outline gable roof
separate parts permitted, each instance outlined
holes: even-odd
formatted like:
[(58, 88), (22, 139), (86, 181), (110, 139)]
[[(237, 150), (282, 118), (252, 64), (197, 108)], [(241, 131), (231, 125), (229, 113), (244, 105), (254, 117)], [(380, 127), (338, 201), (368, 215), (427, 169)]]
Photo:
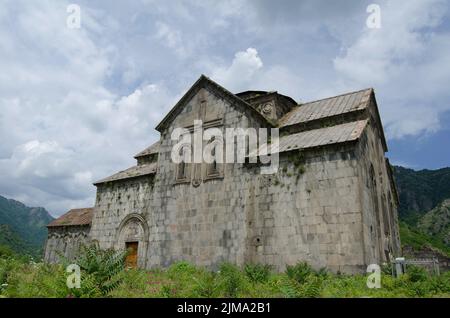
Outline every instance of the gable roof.
[(239, 97), (229, 91), (209, 78), (202, 74), (200, 77), (183, 96), (155, 128), (156, 130), (161, 132), (164, 127), (182, 110), (182, 106), (190, 99), (191, 99), (200, 88), (205, 87), (210, 87), (227, 99), (232, 103), (242, 106), (244, 111), (250, 111), (258, 118), (262, 121), (270, 126), (274, 126), (267, 119), (248, 103)]
[(370, 103), (370, 97), (373, 91), (372, 88), (362, 90), (314, 101), (308, 102), (300, 105), (281, 118), (279, 123), (279, 127), (284, 127), (297, 124), (342, 114), (360, 110), (367, 108)]
[(145, 149), (134, 156), (136, 159), (140, 157), (149, 156), (147, 155), (155, 154), (159, 152), (160, 141), (157, 141), (150, 146)]
[(93, 215), (93, 208), (81, 208), (77, 209), (72, 209), (63, 215), (49, 223), (46, 227), (54, 227), (71, 226), (75, 226), (90, 225), (92, 221)]
[(158, 162), (152, 162), (152, 163), (133, 166), (127, 169), (114, 174), (108, 177), (95, 182), (94, 185), (98, 185), (104, 183), (115, 181), (129, 179), (149, 175), (156, 173)]
[[(279, 146), (277, 150), (272, 143), (267, 148), (268, 153), (284, 152), (299, 149), (305, 149), (335, 144), (352, 141), (359, 139), (367, 124), (368, 120), (361, 120), (342, 124), (324, 128), (309, 130), (284, 136), (279, 138)], [(254, 152), (248, 156), (253, 158), (255, 154)]]

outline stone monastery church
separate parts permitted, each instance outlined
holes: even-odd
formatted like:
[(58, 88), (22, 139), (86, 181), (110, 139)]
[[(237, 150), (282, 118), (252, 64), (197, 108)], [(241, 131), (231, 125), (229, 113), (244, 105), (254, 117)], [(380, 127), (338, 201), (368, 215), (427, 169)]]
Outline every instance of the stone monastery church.
[[(81, 244), (96, 243), (102, 248), (129, 249), (127, 265), (143, 268), (165, 267), (176, 261), (183, 260), (214, 269), (222, 262), (226, 261), (241, 265), (248, 263), (261, 263), (273, 265), (276, 270), (283, 271), (286, 265), (304, 261), (317, 268), (325, 267), (332, 271), (355, 273), (365, 271), (368, 265), (388, 262), (401, 255), (397, 213), (398, 199), (391, 169), (385, 154), (387, 146), (374, 92), (371, 88), (310, 102), (299, 104), (291, 98), (273, 91), (247, 91), (234, 94), (207, 77), (202, 75), (155, 128), (160, 134), (160, 140), (135, 155), (136, 165), (94, 183), (97, 193), (94, 207), (71, 210), (48, 225), (48, 236), (45, 249), (45, 261), (57, 263), (60, 254), (73, 258)], [(262, 161), (238, 163), (175, 163), (171, 158), (172, 148), (177, 141), (171, 139), (173, 129), (183, 127), (193, 133), (194, 120), (202, 119), (204, 128), (275, 128), (279, 128), (279, 168), (275, 174), (261, 174)]]

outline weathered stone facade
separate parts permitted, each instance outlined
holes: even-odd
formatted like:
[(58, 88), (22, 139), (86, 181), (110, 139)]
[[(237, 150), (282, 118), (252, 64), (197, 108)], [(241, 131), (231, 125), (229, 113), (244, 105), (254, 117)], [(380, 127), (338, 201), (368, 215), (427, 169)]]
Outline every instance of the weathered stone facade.
[(48, 235), (44, 252), (44, 259), (50, 263), (56, 263), (60, 261), (62, 256), (67, 259), (72, 259), (76, 256), (80, 246), (85, 245), (90, 243), (90, 225), (92, 220), (93, 210), (91, 207), (86, 209), (74, 209), (67, 212), (64, 216), (53, 221), (47, 226), (48, 230)]
[[(369, 89), (324, 100), (298, 105), (289, 97), (272, 92), (251, 91), (234, 95), (203, 75), (156, 128), (162, 136), (158, 142), (136, 156), (137, 165), (96, 183), (97, 194), (89, 238), (104, 248), (124, 249), (126, 242), (138, 242), (138, 267), (147, 268), (166, 266), (181, 259), (213, 268), (224, 261), (240, 264), (261, 262), (273, 265), (278, 270), (284, 270), (286, 265), (305, 260), (316, 268), (325, 267), (333, 271), (360, 272), (372, 263), (380, 264), (400, 255), (400, 247), (397, 216), (397, 196), (389, 165), (384, 155), (387, 149), (373, 91)], [(219, 163), (212, 172), (208, 163), (187, 164), (182, 166), (171, 161), (171, 151), (176, 141), (171, 139), (172, 131), (178, 127), (192, 128), (194, 119), (202, 119), (205, 128), (214, 127), (223, 131), (227, 128), (280, 128), (280, 166), (276, 174), (266, 175), (260, 174), (260, 164), (244, 163)]]

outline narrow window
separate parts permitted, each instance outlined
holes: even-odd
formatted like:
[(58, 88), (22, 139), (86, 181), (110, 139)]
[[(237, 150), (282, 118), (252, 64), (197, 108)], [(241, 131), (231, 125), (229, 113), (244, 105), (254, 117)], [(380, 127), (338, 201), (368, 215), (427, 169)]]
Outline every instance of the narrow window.
[(177, 169), (177, 180), (178, 180), (182, 181), (187, 179), (188, 176), (187, 175), (188, 170), (187, 167), (187, 163), (185, 162), (186, 158), (186, 155), (189, 154), (189, 149), (186, 149), (186, 147), (182, 147), (180, 150), (180, 154), (183, 158), (183, 161), (178, 164)]
[(186, 165), (184, 161), (179, 164), (178, 173), (178, 179), (185, 179), (186, 177)]
[[(219, 166), (216, 159), (216, 149), (217, 145), (211, 150), (211, 154), (213, 158), (214, 158), (212, 163), (208, 164), (207, 171), (207, 176), (215, 176), (219, 175)], [(215, 139), (214, 137), (210, 140), (209, 144), (214, 143)]]
[(214, 147), (212, 151), (212, 156), (214, 156), (214, 160), (213, 161), (210, 165), (210, 169), (209, 174), (212, 175), (218, 174), (217, 163), (216, 158), (215, 160), (216, 151)]

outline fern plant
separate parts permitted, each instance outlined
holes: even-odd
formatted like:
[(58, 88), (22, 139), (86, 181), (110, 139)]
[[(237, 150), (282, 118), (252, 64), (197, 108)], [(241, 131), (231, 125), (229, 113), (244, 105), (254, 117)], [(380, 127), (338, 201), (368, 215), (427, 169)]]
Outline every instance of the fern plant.
[(90, 297), (97, 296), (106, 296), (120, 285), (124, 278), (119, 274), (125, 269), (125, 259), (128, 251), (116, 251), (113, 249), (102, 249), (95, 245), (82, 245), (77, 256), (72, 262), (62, 256), (64, 264), (75, 263), (80, 267), (81, 273), (81, 289), (79, 290), (73, 289), (73, 295), (80, 297), (86, 296)]
[(322, 290), (322, 284), (323, 280), (318, 277), (313, 275), (309, 275), (304, 284), (300, 286), (299, 295), (300, 297), (313, 298), (319, 298)]
[(240, 293), (246, 289), (246, 278), (243, 274), (238, 267), (230, 263), (222, 263), (220, 266), (220, 270), (218, 274), (218, 281), (219, 287), (224, 293), (224, 297), (238, 297)]
[(296, 298), (300, 296), (301, 290), (300, 284), (296, 281), (288, 278), (289, 277), (285, 277), (281, 280), (281, 284), (279, 288), (283, 296), (287, 298)]
[(216, 278), (217, 274), (213, 272), (207, 272), (205, 271), (203, 275), (202, 274), (199, 278), (193, 277), (194, 282), (194, 286), (193, 291), (195, 297), (208, 298), (210, 298), (217, 297), (218, 289), (218, 283), (216, 282)]
[(245, 273), (251, 282), (256, 283), (266, 283), (270, 275), (272, 268), (272, 266), (265, 264), (246, 264), (244, 268)]
[(302, 284), (307, 280), (308, 276), (312, 275), (314, 272), (310, 265), (305, 262), (300, 262), (295, 265), (291, 266), (286, 266), (286, 273), (288, 277), (296, 281), (301, 284)]

